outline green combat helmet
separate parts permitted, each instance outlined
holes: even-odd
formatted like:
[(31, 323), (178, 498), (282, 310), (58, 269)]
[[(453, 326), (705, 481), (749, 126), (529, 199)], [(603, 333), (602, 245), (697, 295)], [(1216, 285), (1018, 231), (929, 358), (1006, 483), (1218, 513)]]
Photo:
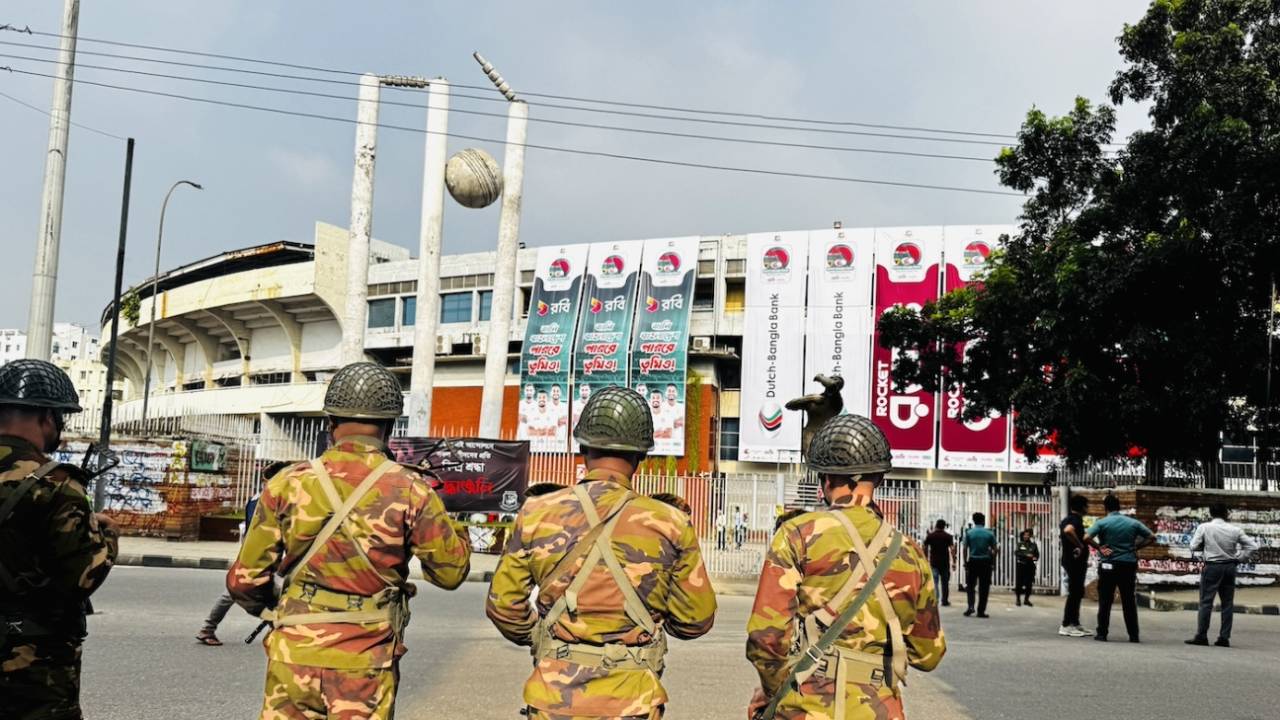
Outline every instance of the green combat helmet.
[(868, 418), (854, 414), (845, 414), (832, 419), (823, 425), (811, 441), (808, 457), (808, 466), (812, 472), (820, 474), (859, 476), (888, 472), (892, 465), (892, 455), (889, 443), (883, 432)]
[(618, 387), (608, 387), (592, 395), (583, 409), (573, 436), (583, 448), (634, 453), (648, 453), (654, 446), (652, 413), (647, 403), (634, 391)]
[(79, 401), (79, 395), (68, 375), (61, 369), (49, 362), (35, 359), (18, 359), (10, 362), (0, 367), (0, 406), (21, 406), (53, 410), (59, 413), (77, 413), (82, 411)]
[(358, 362), (344, 366), (332, 377), (326, 392), (323, 411), (330, 416), (360, 420), (394, 420), (403, 414), (403, 396), (399, 380), (388, 370), (380, 365), (369, 362)]

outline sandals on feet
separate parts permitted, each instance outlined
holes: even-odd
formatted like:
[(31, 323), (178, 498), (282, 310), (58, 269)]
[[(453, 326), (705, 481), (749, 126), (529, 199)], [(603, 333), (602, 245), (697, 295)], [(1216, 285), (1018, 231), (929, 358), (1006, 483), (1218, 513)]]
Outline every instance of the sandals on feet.
[(213, 632), (207, 631), (202, 631), (196, 635), (196, 640), (202, 644), (209, 646), (222, 646), (223, 644), (216, 636)]

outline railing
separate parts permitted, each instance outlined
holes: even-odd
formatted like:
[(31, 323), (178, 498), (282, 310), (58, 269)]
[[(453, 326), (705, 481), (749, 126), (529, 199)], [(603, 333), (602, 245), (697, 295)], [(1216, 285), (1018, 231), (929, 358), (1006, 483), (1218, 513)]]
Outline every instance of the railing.
[(1147, 476), (1145, 461), (1114, 460), (1106, 462), (1094, 463), (1075, 468), (1060, 466), (1056, 471), (1058, 485), (1091, 488), (1146, 486), (1223, 489), (1243, 492), (1280, 491), (1280, 462), (1264, 464), (1256, 462), (1252, 463), (1227, 462), (1219, 463), (1206, 473), (1202, 464), (1167, 464), (1160, 480), (1154, 483)]

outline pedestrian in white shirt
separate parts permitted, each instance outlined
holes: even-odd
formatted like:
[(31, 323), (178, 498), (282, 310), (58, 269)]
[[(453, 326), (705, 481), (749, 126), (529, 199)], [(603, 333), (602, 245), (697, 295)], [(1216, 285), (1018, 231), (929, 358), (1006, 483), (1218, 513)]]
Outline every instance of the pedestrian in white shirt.
[(1205, 646), (1209, 644), (1207, 638), (1215, 597), (1219, 597), (1221, 601), (1220, 633), (1215, 645), (1221, 647), (1229, 647), (1234, 611), (1234, 595), (1238, 563), (1244, 561), (1260, 547), (1258, 541), (1250, 537), (1240, 528), (1227, 522), (1228, 510), (1224, 503), (1214, 503), (1210, 508), (1211, 521), (1197, 526), (1191, 544), (1192, 553), (1202, 552), (1204, 564), (1200, 580), (1200, 598), (1197, 634), (1185, 644)]

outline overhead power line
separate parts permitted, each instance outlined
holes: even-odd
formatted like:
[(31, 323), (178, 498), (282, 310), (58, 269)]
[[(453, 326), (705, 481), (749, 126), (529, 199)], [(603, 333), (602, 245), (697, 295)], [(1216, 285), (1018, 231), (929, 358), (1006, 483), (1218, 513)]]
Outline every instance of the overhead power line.
[[(828, 175), (810, 173), (699, 163), (619, 153), (528, 143), (524, 143), (525, 148), (576, 155), (608, 158), (653, 164), (753, 174), (919, 189), (923, 189), (1022, 198), (1024, 194), (1005, 191)], [(201, 103), (288, 116), (307, 118), (356, 125), (361, 124), (358, 120), (315, 113), (256, 105), (92, 81), (77, 77), (72, 80), (77, 84)], [(503, 140), (448, 132), (443, 134), (449, 137), (480, 142), (503, 144)], [(429, 134), (425, 129), (377, 122), (376, 127), (419, 134)], [(56, 78), (51, 74), (13, 68), (12, 72), (35, 77)]]
[[(836, 120), (781, 116), (747, 112), (684, 107), (592, 98), (549, 93), (526, 91), (522, 89), (520, 95), (535, 97), (646, 109), (654, 109), (674, 112), (748, 118), (784, 122), (796, 122), (834, 126), (861, 127), (1007, 139), (1015, 139), (1013, 134), (945, 129), (844, 120)], [(79, 36), (79, 42), (88, 42), (114, 46), (275, 66), (307, 71), (352, 76), (360, 76), (362, 72), (350, 70), (218, 53), (205, 52), (186, 49), (111, 40), (103, 38)], [(34, 31), (27, 27), (20, 29), (9, 25), (0, 29), (9, 29), (27, 34), (60, 39), (62, 34)], [(458, 87), (481, 90), (492, 90), (491, 86), (454, 84)]]
[[(841, 152), (876, 154), (922, 158), (992, 163), (993, 159), (989, 157), (957, 155), (859, 147), (839, 146), (733, 137), (590, 123), (535, 117), (531, 121), (546, 124), (618, 132), (710, 141)], [(225, 81), (83, 63), (77, 63), (76, 68), (100, 70), (127, 74), (292, 95), (351, 101), (351, 97), (347, 95)], [(460, 108), (450, 108), (450, 112), (484, 117), (507, 118), (506, 113), (480, 111)], [(379, 104), (425, 110), (430, 109), (429, 104), (380, 99)], [(56, 65), (59, 60), (0, 53), (0, 57)]]
[[(26, 102), (18, 98), (0, 91), (0, 96), (9, 100), (46, 116), (50, 116), (49, 112), (39, 107)], [(124, 141), (126, 138), (79, 123), (72, 121), (70, 125), (113, 139)], [(9, 70), (10, 68), (0, 66), (0, 70)]]
[[(918, 141), (1002, 147), (1009, 144), (996, 141), (837, 129), (829, 127), (803, 127), (729, 120), (678, 116), (623, 110), (611, 110), (578, 106), (539, 102), (537, 106), (577, 112), (587, 112), (639, 118), (746, 128)], [(352, 86), (354, 82), (224, 66), (78, 49), (77, 54), (124, 60), (245, 74), (266, 77)], [(0, 45), (57, 52), (59, 48), (28, 43), (0, 40)], [(507, 102), (503, 97), (489, 95), (481, 96), (454, 93), (453, 97), (492, 102)], [(481, 90), (493, 90), (483, 86), (452, 83), (450, 87)], [(392, 87), (393, 91), (422, 92), (419, 88)], [(293, 64), (246, 60), (250, 62), (295, 67)], [(360, 73), (345, 71), (327, 71), (357, 77)], [(236, 56), (216, 56), (236, 60)], [(926, 129), (927, 132), (951, 132)], [(521, 91), (522, 95), (538, 95)], [(211, 55), (192, 51), (197, 55)], [(588, 102), (606, 102), (584, 100)]]

